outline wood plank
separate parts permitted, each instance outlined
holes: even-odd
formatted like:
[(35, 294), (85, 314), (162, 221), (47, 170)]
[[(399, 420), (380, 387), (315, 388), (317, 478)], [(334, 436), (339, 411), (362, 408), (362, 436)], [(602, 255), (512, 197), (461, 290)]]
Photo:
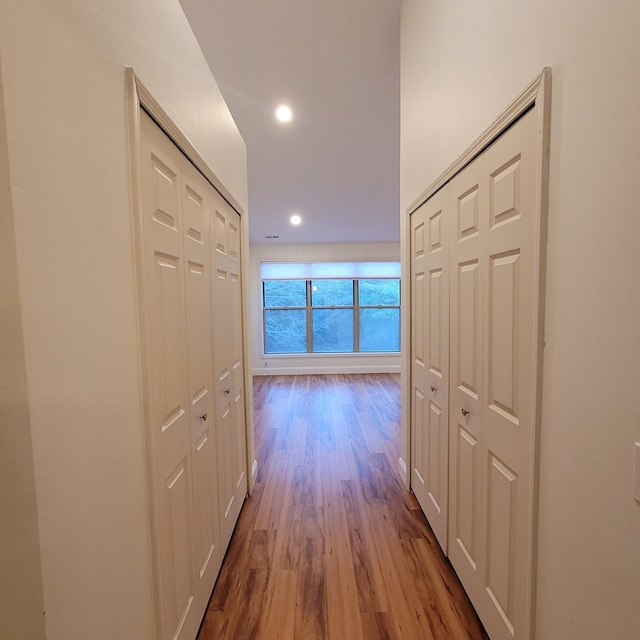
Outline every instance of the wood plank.
[(267, 470), (264, 478), (265, 488), (260, 503), (255, 523), (254, 528), (259, 529), (275, 529), (279, 521), (283, 503), (283, 497), (285, 495), (285, 484), (287, 476), (288, 460), (288, 454), (286, 450), (273, 450), (271, 458), (267, 464)]
[(379, 558), (375, 551), (373, 536), (368, 519), (363, 509), (360, 497), (364, 491), (363, 486), (356, 481), (343, 481), (343, 495), (348, 528), (351, 551), (351, 558), (354, 569), (361, 612), (389, 611), (389, 602), (380, 564)]
[(424, 640), (432, 640), (447, 636), (446, 634), (436, 635), (433, 630), (423, 604), (428, 606), (428, 601), (422, 601), (419, 597), (413, 582), (404, 579), (407, 573), (406, 563), (402, 547), (391, 522), (386, 506), (376, 504), (369, 507), (367, 516), (376, 523), (376, 527), (371, 527), (372, 535), (382, 570), (383, 579), (389, 596), (390, 604), (389, 610), (392, 614), (398, 636), (402, 638), (420, 638)]
[(249, 551), (247, 561), (247, 568), (250, 570), (267, 570), (271, 569), (275, 543), (276, 531), (272, 530), (254, 530), (249, 545)]
[(324, 538), (324, 518), (323, 507), (302, 507), (301, 538)]
[(368, 640), (402, 640), (397, 634), (393, 615), (387, 612), (374, 612), (372, 613), (365, 613), (361, 614), (363, 632), (364, 636)]
[(277, 570), (271, 572), (269, 584), (267, 588), (263, 614), (258, 632), (255, 636), (243, 635), (244, 638), (256, 637), (262, 640), (286, 640), (295, 638), (295, 625), (297, 602), (297, 570)]
[(487, 638), (475, 611), (469, 606), (467, 596), (454, 573), (448, 560), (441, 554), (435, 553), (439, 548), (434, 536), (427, 538), (401, 541), (407, 560), (408, 571), (413, 575), (415, 583), (423, 601), (428, 602), (434, 620), (439, 622), (440, 634), (445, 630), (457, 638), (471, 640), (479, 638)]
[[(258, 638), (260, 624), (264, 615), (266, 600), (264, 595), (267, 591), (269, 577), (271, 572), (250, 570), (245, 573), (238, 582), (238, 588), (234, 595), (234, 606), (229, 607), (225, 611), (229, 618), (226, 627), (218, 630), (218, 635), (204, 635), (202, 631), (198, 637), (219, 640), (246, 640), (246, 638)], [(239, 602), (243, 602), (242, 606), (238, 606)], [(219, 616), (223, 612), (217, 612)]]
[(306, 457), (307, 419), (295, 418), (293, 422), (293, 427), (289, 443), (289, 464), (304, 464)]
[(296, 466), (289, 466), (284, 470), (285, 478), (284, 482), (277, 485), (283, 489), (274, 499), (278, 500), (280, 507), (276, 528), (276, 537), (273, 555), (273, 569), (296, 569), (300, 558), (302, 515), (303, 507), (300, 498), (296, 499), (296, 495), (294, 491)]
[(346, 639), (364, 640), (361, 620), (357, 589), (348, 529), (341, 491), (325, 495), (325, 503), (323, 508), (325, 532), (325, 564), (327, 600), (328, 639), (333, 640), (342, 640)]
[(327, 634), (327, 600), (324, 565), (324, 539), (320, 537), (305, 537), (301, 552), (301, 556), (298, 568), (298, 588), (295, 624), (295, 638), (325, 638)]

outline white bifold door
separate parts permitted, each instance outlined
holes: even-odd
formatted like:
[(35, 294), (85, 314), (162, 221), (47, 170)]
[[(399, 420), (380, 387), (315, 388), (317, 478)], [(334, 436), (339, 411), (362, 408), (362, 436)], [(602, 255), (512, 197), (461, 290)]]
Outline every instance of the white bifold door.
[(411, 215), (412, 311), (411, 350), (412, 401), (412, 487), (442, 547), (452, 563), (492, 640), (530, 638), (536, 428), (539, 362), (541, 221), (540, 217), (538, 119), (534, 109), (522, 117), (480, 155)]
[(443, 550), (447, 550), (448, 488), (449, 414), (449, 225), (447, 190), (441, 190), (411, 215), (411, 324), (412, 328), (411, 355), (412, 450), (411, 465), (411, 486)]
[(247, 467), (242, 327), (241, 306), (240, 215), (215, 191), (212, 213), (214, 266), (213, 281), (213, 332), (215, 374), (214, 379), (216, 399), (216, 427), (219, 455), (218, 487), (220, 499), (220, 521), (222, 537), (226, 544), (230, 538), (241, 509), (247, 489)]
[[(140, 147), (141, 218), (136, 223), (139, 276), (139, 290), (149, 474), (154, 548), (154, 565), (159, 634), (161, 639), (194, 640), (246, 491), (246, 459), (241, 358), (242, 340), (237, 327), (241, 325), (238, 216), (149, 116), (141, 110)], [(235, 286), (219, 286), (224, 273)], [(232, 254), (233, 267), (224, 261)]]

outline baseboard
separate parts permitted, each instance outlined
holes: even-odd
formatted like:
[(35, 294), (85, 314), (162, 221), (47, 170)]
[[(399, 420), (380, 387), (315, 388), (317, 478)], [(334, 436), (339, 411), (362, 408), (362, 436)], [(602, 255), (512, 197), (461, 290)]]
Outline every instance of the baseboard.
[(355, 365), (339, 366), (331, 365), (309, 366), (295, 367), (297, 366), (277, 367), (254, 367), (251, 375), (258, 376), (288, 375), (340, 374), (377, 373), (400, 373), (401, 369), (401, 364), (381, 364), (377, 365)]

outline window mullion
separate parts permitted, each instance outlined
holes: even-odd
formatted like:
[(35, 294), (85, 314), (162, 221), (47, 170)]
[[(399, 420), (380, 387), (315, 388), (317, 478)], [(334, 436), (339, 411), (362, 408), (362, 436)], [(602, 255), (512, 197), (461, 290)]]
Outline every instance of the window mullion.
[(312, 292), (311, 284), (311, 280), (306, 280), (306, 316), (307, 338), (307, 353), (313, 353), (313, 331), (312, 308), (311, 292)]
[(354, 353), (358, 353), (360, 350), (360, 333), (359, 310), (359, 281), (354, 279), (353, 284), (353, 319), (354, 327), (353, 331), (354, 339), (354, 346), (353, 344)]

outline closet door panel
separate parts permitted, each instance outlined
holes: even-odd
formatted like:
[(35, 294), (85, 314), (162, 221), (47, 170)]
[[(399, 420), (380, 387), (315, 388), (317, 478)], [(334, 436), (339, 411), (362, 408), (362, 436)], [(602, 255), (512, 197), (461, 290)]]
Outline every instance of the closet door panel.
[(481, 413), (482, 365), (482, 272), (486, 267), (481, 241), (484, 228), (482, 216), (483, 200), (482, 173), (479, 164), (471, 164), (449, 184), (449, 200), (453, 221), (450, 236), (450, 267), (452, 275), (450, 286), (450, 402), (450, 533), (449, 558), (465, 585), (477, 585), (481, 551), (484, 540), (484, 521), (481, 507), (482, 495), (481, 475), (483, 439)]
[(141, 238), (141, 296), (144, 331), (146, 393), (145, 408), (150, 452), (155, 566), (158, 604), (161, 622), (161, 638), (184, 639), (194, 637), (201, 618), (194, 604), (197, 598), (197, 583), (195, 567), (193, 492), (188, 375), (188, 348), (186, 338), (186, 311), (184, 234), (181, 167), (182, 155), (146, 114), (141, 113), (141, 133), (140, 162), (142, 201)]
[(479, 258), (475, 256), (468, 260), (458, 261), (456, 265), (457, 292), (456, 307), (457, 345), (455, 366), (458, 390), (476, 401), (479, 397), (481, 366), (481, 343), (479, 331), (480, 324), (479, 311)]
[(240, 217), (220, 195), (216, 193), (213, 218), (213, 261), (215, 268), (213, 295), (214, 339), (213, 348), (214, 374), (216, 389), (216, 440), (218, 447), (218, 482), (221, 535), (223, 546), (227, 545), (240, 512), (247, 490), (246, 431), (245, 433), (243, 350), (242, 341), (242, 311), (240, 257)]
[(191, 497), (191, 466), (189, 457), (185, 457), (165, 481), (165, 492), (164, 500), (168, 506), (161, 521), (161, 528), (165, 530), (165, 536), (170, 537), (163, 559), (162, 568), (164, 572), (163, 587), (164, 622), (168, 627), (167, 631), (163, 631), (163, 638), (191, 638), (191, 631), (199, 620), (194, 603), (197, 597), (193, 549), (193, 515)]
[(521, 295), (520, 258), (519, 248), (489, 257), (488, 289), (488, 307), (487, 311), (488, 323), (487, 401), (489, 409), (517, 426), (519, 422), (519, 387), (518, 383), (519, 355), (518, 345), (519, 321), (518, 315)]
[(247, 491), (247, 474), (244, 381), (243, 350), (242, 297), (241, 262), (241, 252), (240, 247), (241, 235), (240, 226), (241, 222), (240, 216), (227, 204), (227, 239), (230, 268), (230, 307), (232, 311), (231, 336), (231, 364), (234, 413), (235, 452), (233, 478), (235, 483), (234, 490), (237, 502), (237, 518)]
[(518, 499), (517, 493), (518, 485), (518, 476), (501, 460), (489, 452), (488, 457), (489, 463), (487, 479), (487, 518), (488, 528), (486, 555), (485, 591), (492, 607), (498, 612), (508, 633), (514, 633), (515, 600), (515, 586), (514, 582), (516, 557), (515, 540), (516, 535), (515, 522), (517, 517)]
[(412, 215), (411, 251), (412, 261), (411, 283), (413, 304), (412, 311), (411, 359), (412, 365), (412, 447), (411, 478), (412, 488), (442, 548), (446, 551), (448, 518), (448, 430), (449, 312), (448, 214), (446, 192), (436, 195)]
[(185, 223), (184, 241), (187, 264), (186, 275), (187, 331), (189, 374), (190, 415), (193, 474), (193, 491), (197, 579), (200, 584), (198, 588), (198, 608), (204, 611), (222, 561), (218, 512), (216, 455), (213, 428), (215, 417), (213, 382), (213, 366), (211, 357), (212, 327), (211, 304), (211, 259), (209, 226), (212, 206), (212, 187), (187, 159), (183, 158), (182, 168), (183, 180), (183, 212)]
[(427, 494), (425, 477), (427, 468), (426, 455), (428, 450), (425, 444), (427, 404), (427, 354), (424, 328), (427, 324), (426, 317), (427, 308), (426, 304), (428, 288), (426, 283), (428, 278), (426, 270), (427, 240), (427, 232), (424, 206), (411, 215), (411, 324), (412, 328), (411, 343), (411, 378), (412, 382), (411, 405), (412, 456), (411, 463), (411, 486), (424, 512), (427, 501)]
[(479, 509), (477, 493), (480, 478), (479, 474), (480, 458), (479, 444), (477, 439), (468, 431), (458, 423), (456, 437), (451, 447), (455, 452), (455, 460), (451, 463), (455, 470), (455, 474), (451, 488), (451, 535), (454, 542), (450, 547), (450, 559), (456, 558), (456, 567), (460, 567), (460, 571), (468, 573), (476, 571), (477, 567), (479, 547), (478, 538), (479, 531), (478, 520)]
[(184, 303), (183, 260), (181, 255), (173, 255), (168, 251), (153, 250), (149, 255), (149, 309), (155, 320), (149, 332), (150, 346), (153, 351), (154, 369), (151, 373), (151, 383), (153, 390), (152, 410), (155, 440), (155, 458), (159, 473), (165, 478), (172, 472), (189, 451), (188, 411), (189, 407), (186, 384), (186, 346), (184, 342)]
[(491, 146), (484, 155), (488, 195), (486, 245), (488, 265), (484, 281), (485, 288), (483, 354), (485, 384), (483, 402), (484, 444), (486, 476), (485, 481), (487, 530), (482, 591), (483, 601), (478, 607), (484, 612), (485, 624), (497, 638), (524, 637), (528, 624), (531, 589), (535, 437), (537, 334), (540, 234), (536, 192), (536, 116), (531, 111)]
[(219, 529), (218, 522), (218, 506), (215, 469), (212, 468), (216, 461), (215, 450), (215, 443), (210, 430), (206, 429), (199, 440), (195, 442), (193, 450), (194, 486), (194, 501), (196, 532), (196, 565), (199, 580), (204, 584), (203, 595), (210, 595), (222, 561)]

